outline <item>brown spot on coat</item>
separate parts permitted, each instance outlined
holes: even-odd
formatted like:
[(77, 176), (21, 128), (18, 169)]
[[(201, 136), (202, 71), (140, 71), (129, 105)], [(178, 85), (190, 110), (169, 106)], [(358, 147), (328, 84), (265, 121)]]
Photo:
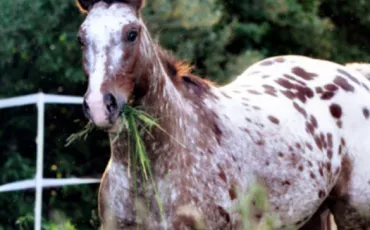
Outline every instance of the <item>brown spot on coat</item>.
[(304, 86), (306, 86), (306, 83), (290, 75), (286, 74), (282, 75), (286, 78), (296, 82), (301, 85)]
[(349, 92), (354, 92), (354, 87), (349, 83), (348, 83), (347, 79), (344, 78), (340, 76), (338, 76), (334, 79), (334, 83), (344, 90), (344, 91)]
[(342, 145), (339, 145), (338, 150), (338, 155), (341, 155), (342, 153), (342, 147), (343, 149)]
[(293, 102), (293, 104), (294, 108), (306, 118), (307, 116), (307, 112), (303, 109), (305, 108), (300, 107), (296, 102)]
[(327, 171), (330, 172), (331, 172), (331, 168), (332, 166), (330, 162), (327, 162), (326, 165)]
[(270, 95), (274, 97), (277, 97), (276, 91), (274, 90), (265, 90), (265, 93)]
[(221, 91), (221, 94), (227, 98), (231, 99), (232, 97), (226, 94), (225, 92)]
[(255, 144), (260, 145), (264, 145), (265, 143), (266, 142), (262, 139), (261, 139), (255, 142), (257, 143)]
[(361, 83), (362, 87), (365, 88), (369, 93), (370, 90), (368, 86), (363, 83)]
[(297, 91), (297, 93), (302, 94), (303, 97), (312, 98), (314, 94), (313, 90), (308, 87), (304, 87), (299, 85), (294, 85), (294, 87)]
[(292, 72), (296, 75), (306, 80), (312, 80), (319, 75), (316, 75), (318, 74), (308, 72), (302, 68), (297, 66), (297, 67), (292, 68)]
[(305, 95), (301, 92), (299, 90), (296, 94), (297, 98), (303, 103), (307, 102), (306, 101)]
[(327, 144), (326, 139), (324, 133), (320, 133), (320, 139), (323, 144), (323, 148), (326, 149), (327, 148)]
[(231, 200), (235, 200), (237, 197), (237, 195), (236, 190), (234, 185), (232, 185), (229, 189), (229, 196)]
[(320, 165), (319, 170), (320, 177), (321, 176), (325, 175), (324, 174), (323, 169)]
[(308, 98), (312, 98), (314, 95), (314, 93), (312, 89), (307, 87), (305, 89), (306, 95)]
[(345, 75), (347, 78), (359, 85), (360, 85), (360, 84), (359, 80), (350, 74), (346, 71), (342, 69), (338, 69), (337, 71), (341, 74)]
[(311, 124), (316, 128), (318, 127), (318, 124), (316, 119), (312, 114), (310, 117)]
[(329, 91), (334, 91), (338, 90), (338, 87), (336, 85), (332, 84), (328, 84), (323, 87)]
[(306, 143), (307, 148), (312, 151), (313, 149), (312, 145), (310, 143)]
[(226, 183), (227, 183), (227, 178), (225, 172), (222, 170), (221, 170), (218, 175), (219, 175), (220, 178)]
[(363, 108), (363, 114), (366, 119), (370, 118), (369, 117), (369, 110), (367, 108)]
[(287, 89), (291, 89), (293, 88), (293, 84), (289, 81), (285, 79), (281, 78), (280, 78), (276, 80), (276, 84), (277, 83)]
[(248, 90), (246, 91), (252, 94), (259, 95), (260, 95), (262, 94), (255, 90)]
[(265, 93), (275, 97), (277, 97), (276, 91), (277, 92), (275, 88), (269, 85), (264, 84), (264, 85), (261, 86), (265, 89)]
[(286, 97), (290, 99), (294, 99), (295, 98), (295, 94), (291, 91), (289, 90), (285, 90), (280, 92), (282, 93), (282, 94), (286, 96)]
[(333, 147), (333, 135), (331, 133), (327, 133), (328, 146), (331, 150)]
[(317, 94), (320, 94), (324, 92), (324, 90), (320, 87), (316, 87), (315, 90)]
[(330, 110), (331, 115), (335, 118), (338, 119), (341, 117), (342, 113), (342, 109), (340, 105), (334, 103), (332, 104), (331, 104), (329, 108)]
[(342, 124), (343, 125), (341, 120), (338, 120), (336, 124), (337, 124), (338, 128), (342, 128)]
[(323, 100), (329, 100), (336, 94), (333, 92), (329, 91), (324, 93), (323, 93), (320, 98)]
[(213, 131), (215, 135), (216, 139), (219, 145), (220, 144), (221, 144), (222, 131), (221, 130), (217, 124), (215, 123), (213, 126)]
[(324, 198), (326, 195), (325, 191), (323, 190), (319, 190), (318, 194), (319, 198)]
[(268, 119), (273, 123), (278, 125), (280, 121), (279, 120), (279, 119), (275, 117), (270, 115), (269, 117), (268, 115)]
[(267, 60), (265, 61), (264, 61), (261, 63), (259, 64), (262, 66), (269, 66), (274, 64), (273, 61)]
[(274, 89), (274, 87), (270, 85), (263, 84), (262, 87), (266, 89)]
[(304, 166), (300, 165), (298, 168), (300, 172), (301, 170), (301, 173), (304, 169)]
[(321, 151), (323, 148), (323, 144), (320, 137), (319, 136), (315, 136), (315, 138), (314, 139), (317, 146)]

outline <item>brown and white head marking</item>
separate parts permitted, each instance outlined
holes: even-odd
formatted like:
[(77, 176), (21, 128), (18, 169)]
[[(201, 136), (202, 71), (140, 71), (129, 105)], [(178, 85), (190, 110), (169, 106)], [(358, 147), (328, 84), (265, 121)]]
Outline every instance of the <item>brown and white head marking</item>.
[(82, 11), (87, 11), (88, 13), (83, 23), (79, 28), (78, 39), (83, 51), (83, 67), (88, 80), (88, 87), (83, 105), (84, 111), (91, 121), (99, 127), (109, 127), (113, 125), (117, 119), (122, 106), (129, 100), (134, 89), (135, 82), (139, 76), (141, 71), (137, 69), (145, 68), (139, 59), (146, 56), (142, 43), (147, 42), (147, 38), (144, 34), (145, 27), (140, 18), (139, 12), (145, 2), (142, 0), (106, 0), (102, 1), (92, 0), (78, 0), (77, 3)]

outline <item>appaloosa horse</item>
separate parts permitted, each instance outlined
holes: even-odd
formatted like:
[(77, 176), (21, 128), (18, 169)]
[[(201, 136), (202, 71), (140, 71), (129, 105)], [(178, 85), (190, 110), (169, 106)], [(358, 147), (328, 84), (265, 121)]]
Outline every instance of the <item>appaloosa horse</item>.
[[(159, 119), (159, 124), (173, 137), (186, 146), (182, 146), (157, 129), (153, 129), (151, 135), (144, 135), (143, 139), (148, 150), (154, 178), (162, 204), (167, 230), (197, 229), (196, 223), (198, 214), (204, 219), (205, 229), (215, 230), (238, 229), (238, 215), (231, 209), (240, 199), (239, 194), (246, 194), (254, 183), (261, 183), (268, 191), (269, 211), (281, 220), (273, 228), (280, 229), (290, 226), (296, 229), (304, 226), (328, 208), (333, 213), (340, 230), (370, 228), (370, 83), (358, 70), (327, 61), (298, 56), (281, 56), (268, 58), (253, 65), (229, 84), (219, 87), (191, 74), (187, 66), (177, 61), (154, 42), (140, 16), (143, 0), (100, 1), (94, 0), (78, 0), (81, 9), (88, 13), (79, 31), (79, 41), (83, 50), (83, 66), (89, 81), (83, 107), (87, 117), (97, 126), (107, 130), (111, 138), (115, 135), (117, 120), (124, 104), (143, 105), (148, 113)], [(127, 137), (123, 135), (111, 145), (111, 157), (103, 177), (99, 193), (99, 211), (103, 229), (108, 229), (108, 224), (114, 224), (113, 229), (135, 229), (136, 224), (141, 225), (142, 229), (163, 229), (165, 225), (161, 220), (152, 189), (143, 190), (142, 181), (138, 179), (140, 197), (146, 197), (153, 205), (151, 211), (142, 219), (137, 219), (134, 201), (133, 180), (128, 171)], [(269, 213), (254, 213), (250, 219), (259, 220)]]

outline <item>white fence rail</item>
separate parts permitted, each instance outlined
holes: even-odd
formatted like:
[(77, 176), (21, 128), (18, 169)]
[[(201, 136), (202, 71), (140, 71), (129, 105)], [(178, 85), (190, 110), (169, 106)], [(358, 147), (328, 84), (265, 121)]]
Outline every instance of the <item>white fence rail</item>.
[(34, 230), (41, 230), (42, 210), (42, 194), (43, 188), (50, 187), (58, 187), (68, 185), (77, 185), (84, 184), (99, 183), (101, 179), (93, 178), (64, 178), (60, 179), (48, 178), (43, 178), (43, 166), (44, 144), (44, 122), (45, 104), (81, 104), (83, 99), (81, 97), (56, 95), (40, 93), (34, 94), (4, 99), (0, 99), (0, 109), (36, 104), (38, 110), (37, 115), (38, 119), (37, 124), (37, 137), (36, 142), (37, 146), (36, 167), (36, 173), (35, 178), (6, 184), (0, 186), (0, 192), (6, 192), (23, 190), (28, 189), (36, 189), (34, 219), (35, 219), (34, 226)]

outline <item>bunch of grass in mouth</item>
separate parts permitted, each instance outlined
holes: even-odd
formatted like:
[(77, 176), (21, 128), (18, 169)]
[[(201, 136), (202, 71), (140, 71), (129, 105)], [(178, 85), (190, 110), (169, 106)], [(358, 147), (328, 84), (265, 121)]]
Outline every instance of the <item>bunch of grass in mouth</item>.
[[(134, 190), (137, 197), (138, 192), (137, 187), (137, 178), (136, 171), (137, 167), (141, 167), (143, 185), (150, 183), (154, 191), (155, 198), (158, 205), (162, 221), (166, 230), (166, 225), (163, 212), (163, 207), (159, 197), (152, 173), (149, 158), (142, 138), (145, 133), (151, 136), (151, 129), (154, 127), (169, 135), (168, 136), (173, 140), (185, 148), (185, 146), (178, 141), (164, 130), (153, 117), (143, 111), (130, 106), (125, 106), (123, 109), (122, 114), (119, 118), (118, 126), (118, 130), (115, 137), (112, 141), (113, 144), (124, 131), (128, 132), (128, 151), (129, 157), (128, 172), (130, 177), (131, 157), (132, 159), (132, 165), (134, 168), (133, 172)], [(94, 126), (90, 121), (80, 132), (70, 135), (67, 139), (66, 147), (68, 146), (77, 140), (81, 139), (85, 140), (90, 132), (94, 130)], [(148, 203), (147, 206), (150, 208)]]

